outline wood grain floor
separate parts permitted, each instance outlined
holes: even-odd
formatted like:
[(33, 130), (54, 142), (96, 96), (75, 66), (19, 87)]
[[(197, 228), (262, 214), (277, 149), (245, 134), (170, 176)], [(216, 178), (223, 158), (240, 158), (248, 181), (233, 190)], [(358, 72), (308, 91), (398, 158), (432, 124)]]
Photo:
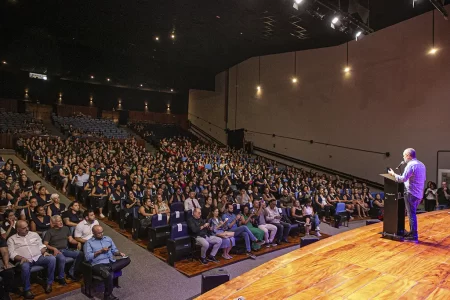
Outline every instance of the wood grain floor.
[[(326, 239), (276, 258), (234, 279), (199, 297), (196, 299), (234, 299), (241, 297), (248, 299), (392, 299), (450, 299), (450, 215), (448, 210), (418, 214), (419, 230), (419, 243), (399, 242), (381, 238), (382, 223), (358, 228)], [(406, 228), (410, 228), (407, 221)]]

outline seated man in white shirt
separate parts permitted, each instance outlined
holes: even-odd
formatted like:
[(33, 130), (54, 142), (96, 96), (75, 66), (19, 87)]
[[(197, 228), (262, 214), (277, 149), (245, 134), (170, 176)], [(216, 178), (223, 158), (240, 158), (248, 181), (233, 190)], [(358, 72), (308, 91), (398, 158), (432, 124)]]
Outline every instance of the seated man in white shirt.
[(287, 239), (289, 235), (290, 229), (291, 231), (291, 225), (288, 223), (281, 221), (282, 217), (279, 212), (277, 207), (276, 206), (276, 200), (273, 199), (269, 201), (269, 207), (265, 207), (265, 219), (267, 223), (275, 225), (277, 228), (277, 243), (280, 244), (284, 243), (288, 243)]
[(47, 284), (45, 288), (45, 293), (51, 293), (55, 270), (56, 262), (56, 258), (48, 253), (45, 245), (43, 245), (41, 238), (37, 233), (29, 231), (27, 221), (19, 220), (16, 225), (17, 234), (10, 237), (7, 242), (10, 258), (16, 262), (20, 262), (22, 280), (24, 285), (24, 299), (33, 299), (35, 295), (31, 292), (30, 275), (31, 266), (40, 266), (47, 267)]
[(201, 207), (198, 201), (195, 197), (196, 194), (195, 191), (191, 191), (189, 194), (189, 198), (187, 198), (184, 202), (184, 210), (187, 211), (191, 210), (192, 211), (196, 208), (200, 208), (201, 210)]
[(83, 214), (84, 220), (77, 224), (76, 229), (75, 227), (74, 237), (76, 241), (84, 245), (87, 241), (93, 237), (93, 234), (92, 229), (95, 225), (99, 225), (98, 221), (96, 219), (94, 211), (92, 209), (88, 209), (83, 212)]

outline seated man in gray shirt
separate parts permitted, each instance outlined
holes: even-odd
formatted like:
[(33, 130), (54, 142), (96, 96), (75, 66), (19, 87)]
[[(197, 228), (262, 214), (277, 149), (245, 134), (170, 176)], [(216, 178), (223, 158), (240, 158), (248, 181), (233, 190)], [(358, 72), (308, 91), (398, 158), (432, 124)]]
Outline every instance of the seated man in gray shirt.
[(66, 226), (64, 226), (60, 215), (56, 215), (51, 218), (53, 226), (50, 230), (47, 231), (44, 237), (44, 245), (46, 245), (48, 250), (52, 251), (54, 256), (56, 257), (57, 265), (58, 269), (57, 270), (58, 277), (57, 282), (62, 285), (66, 285), (65, 276), (65, 269), (66, 257), (71, 257), (75, 259), (69, 271), (69, 278), (75, 281), (80, 280), (77, 277), (76, 272), (83, 259), (83, 252), (76, 250), (72, 250), (68, 248), (68, 242), (72, 244), (77, 245), (79, 249), (82, 246), (70, 235), (70, 229)]

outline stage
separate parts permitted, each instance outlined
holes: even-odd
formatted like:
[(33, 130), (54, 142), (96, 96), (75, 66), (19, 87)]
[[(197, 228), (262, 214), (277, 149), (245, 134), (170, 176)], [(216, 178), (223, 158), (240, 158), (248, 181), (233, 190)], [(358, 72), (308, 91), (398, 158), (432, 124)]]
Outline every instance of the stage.
[[(201, 296), (196, 299), (234, 299), (241, 297), (248, 299), (442, 299), (450, 299), (450, 217), (449, 210), (442, 210), (418, 215), (419, 231), (419, 243), (401, 242), (381, 238), (382, 223), (366, 226), (333, 236), (279, 257), (257, 267)], [(406, 228), (410, 228), (407, 221)]]

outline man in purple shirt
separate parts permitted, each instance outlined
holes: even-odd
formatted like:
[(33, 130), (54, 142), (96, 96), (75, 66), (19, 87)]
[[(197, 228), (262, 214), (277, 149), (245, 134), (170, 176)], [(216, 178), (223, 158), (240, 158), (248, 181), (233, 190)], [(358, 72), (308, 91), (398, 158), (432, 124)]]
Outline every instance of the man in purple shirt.
[(405, 235), (405, 240), (418, 241), (417, 220), (416, 213), (417, 207), (420, 203), (423, 197), (426, 178), (426, 168), (423, 163), (416, 159), (416, 154), (415, 150), (411, 148), (406, 148), (403, 153), (403, 158), (406, 165), (402, 175), (398, 175), (391, 169), (389, 169), (388, 173), (393, 176), (397, 182), (403, 182), (405, 187), (405, 191), (404, 195), (405, 199), (405, 204), (409, 220), (410, 228), (410, 232)]

